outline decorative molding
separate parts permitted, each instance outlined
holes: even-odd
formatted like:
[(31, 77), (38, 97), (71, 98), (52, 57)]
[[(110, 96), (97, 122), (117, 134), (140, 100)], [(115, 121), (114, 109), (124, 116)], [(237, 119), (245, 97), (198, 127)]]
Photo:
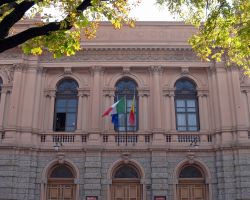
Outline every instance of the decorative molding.
[(103, 89), (103, 94), (104, 96), (108, 96), (113, 97), (115, 94), (115, 88), (107, 88), (107, 87)]
[(78, 52), (75, 56), (67, 57), (63, 57), (58, 59), (54, 59), (51, 55), (47, 53), (43, 54), (40, 58), (40, 62), (45, 62), (56, 63), (64, 62), (87, 61), (95, 61), (93, 62), (100, 61), (142, 61), (142, 62), (153, 61), (200, 61), (193, 51), (186, 49), (180, 49), (158, 48), (120, 48), (118, 49), (101, 48), (97, 49), (90, 49)]

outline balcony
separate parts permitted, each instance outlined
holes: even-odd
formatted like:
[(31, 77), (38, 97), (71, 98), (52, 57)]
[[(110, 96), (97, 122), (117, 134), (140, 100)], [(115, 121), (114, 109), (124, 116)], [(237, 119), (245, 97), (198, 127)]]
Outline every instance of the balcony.
[(126, 134), (124, 133), (115, 133), (95, 134), (95, 136), (91, 133), (82, 134), (78, 133), (48, 133), (39, 135), (39, 142), (40, 148), (48, 148), (53, 147), (53, 143), (60, 142), (63, 146), (63, 148), (68, 149), (90, 148), (99, 146), (99, 147), (107, 149), (120, 148), (126, 147), (135, 148), (146, 149), (156, 147), (160, 147), (166, 149), (190, 149), (190, 144), (195, 141), (199, 147), (199, 148), (203, 149), (212, 148), (213, 144), (213, 135), (207, 134), (203, 134), (199, 133), (193, 134), (180, 133), (172, 134), (164, 133), (160, 134), (160, 139), (155, 138), (153, 134), (131, 133)]

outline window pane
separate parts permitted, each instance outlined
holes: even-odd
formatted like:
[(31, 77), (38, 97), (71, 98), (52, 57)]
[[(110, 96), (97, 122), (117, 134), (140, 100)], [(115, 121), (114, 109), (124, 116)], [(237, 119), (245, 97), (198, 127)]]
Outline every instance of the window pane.
[(55, 168), (52, 172), (50, 176), (50, 178), (72, 178), (74, 177), (70, 169), (67, 167), (63, 165), (59, 165), (59, 166)]
[(188, 114), (188, 125), (191, 126), (196, 126), (197, 125), (196, 118), (196, 114)]
[(177, 114), (177, 122), (178, 126), (185, 126), (186, 124), (185, 114)]
[(56, 116), (56, 120), (55, 118), (56, 122), (54, 123), (56, 123), (55, 127), (56, 131), (65, 131), (66, 114), (67, 113), (57, 113)]
[(191, 131), (197, 131), (198, 129), (198, 127), (196, 126), (192, 126), (194, 127), (188, 127), (188, 130)]
[(177, 129), (179, 131), (187, 131), (187, 128), (186, 127), (182, 127), (178, 126)]
[(185, 107), (185, 100), (176, 100), (176, 106), (179, 107)]
[(114, 178), (139, 178), (139, 177), (138, 173), (130, 166), (127, 165), (123, 166), (115, 173)]
[(201, 174), (200, 170), (193, 166), (189, 166), (185, 167), (185, 168), (181, 170), (179, 177), (180, 178), (202, 178), (202, 172)]
[(77, 99), (69, 99), (67, 103), (67, 106), (70, 107), (76, 107), (77, 105)]
[(187, 112), (196, 112), (196, 109), (194, 108), (189, 108), (188, 107)]
[(195, 107), (195, 100), (187, 100), (187, 107)]
[(75, 127), (76, 121), (76, 114), (74, 113), (67, 113), (66, 120), (66, 124), (67, 128), (69, 126)]
[(185, 112), (185, 108), (177, 108), (177, 112)]

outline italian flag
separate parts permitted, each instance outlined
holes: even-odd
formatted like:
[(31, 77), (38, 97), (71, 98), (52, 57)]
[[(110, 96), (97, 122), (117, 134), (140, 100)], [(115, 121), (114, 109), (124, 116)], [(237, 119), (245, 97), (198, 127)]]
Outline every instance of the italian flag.
[(135, 109), (134, 105), (135, 101), (135, 95), (132, 101), (131, 109), (129, 115), (129, 124), (131, 125), (135, 125)]
[(122, 98), (118, 101), (116, 102), (112, 105), (103, 113), (102, 117), (108, 116), (109, 115), (118, 114), (125, 113), (125, 101), (124, 97)]

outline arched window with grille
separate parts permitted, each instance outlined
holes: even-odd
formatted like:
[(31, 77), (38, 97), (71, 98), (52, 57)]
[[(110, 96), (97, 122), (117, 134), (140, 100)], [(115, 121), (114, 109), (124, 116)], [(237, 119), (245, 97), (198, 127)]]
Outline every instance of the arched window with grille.
[[(137, 131), (138, 129), (138, 96), (137, 85), (135, 81), (129, 78), (123, 78), (116, 83), (115, 100), (115, 102), (123, 98), (125, 99), (125, 112), (118, 115), (118, 127), (115, 127), (115, 130), (123, 132), (128, 131)], [(129, 116), (131, 109), (132, 103), (134, 98), (134, 112), (135, 120), (134, 124), (130, 124), (129, 120)]]
[(178, 80), (175, 85), (175, 101), (176, 121), (176, 129), (179, 131), (199, 131), (199, 115), (197, 94), (196, 85), (191, 80), (184, 78), (179, 80)]
[(56, 93), (55, 107), (54, 124), (54, 131), (67, 131), (71, 132), (76, 130), (77, 114), (78, 99), (77, 94), (78, 96), (78, 85), (76, 81), (72, 79), (64, 79), (58, 83)]
[(48, 176), (48, 177), (46, 200), (62, 200), (60, 199), (67, 200), (75, 200), (76, 198), (76, 186), (74, 182), (75, 175), (74, 174), (72, 169), (68, 165), (62, 164), (60, 164), (53, 167)]

